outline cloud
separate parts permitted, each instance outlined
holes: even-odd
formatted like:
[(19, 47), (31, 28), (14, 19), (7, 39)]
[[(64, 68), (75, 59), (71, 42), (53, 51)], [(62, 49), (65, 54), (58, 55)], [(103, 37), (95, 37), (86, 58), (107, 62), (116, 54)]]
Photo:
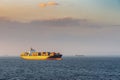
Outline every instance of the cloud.
[(40, 25), (45, 26), (51, 26), (55, 27), (56, 26), (57, 27), (62, 26), (60, 27), (65, 26), (63, 27), (70, 26), (81, 26), (79, 25), (88, 21), (84, 19), (79, 19), (68, 17), (59, 18), (44, 20), (34, 20), (30, 22), (24, 22), (14, 21), (9, 18), (5, 17), (0, 17), (0, 24), (2, 22), (6, 23), (10, 23), (17, 24), (15, 23), (20, 24), (25, 24), (26, 26), (26, 24), (30, 25), (28, 24), (33, 25), (31, 24), (35, 25), (39, 25), (40, 27)]
[(2, 24), (9, 25), (7, 24), (12, 25), (19, 25), (28, 26), (28, 25), (32, 27), (35, 26), (33, 27), (37, 26), (38, 27), (39, 26), (40, 27), (44, 26), (42, 27), (79, 27), (83, 28), (81, 27), (86, 28), (99, 29), (103, 29), (113, 27), (120, 27), (120, 25), (106, 25), (108, 24), (104, 25), (106, 24), (96, 23), (92, 22), (86, 19), (80, 19), (69, 17), (57, 18), (45, 20), (34, 20), (30, 22), (13, 21), (12, 19), (5, 17), (0, 17), (0, 24)]
[(76, 26), (80, 26), (80, 23), (85, 22), (85, 20), (80, 19), (66, 18), (58, 18), (56, 19), (44, 20), (40, 20), (32, 21), (31, 24), (35, 24), (45, 26), (59, 27), (67, 27)]
[(40, 3), (39, 6), (42, 7), (46, 7), (48, 5), (45, 3)]
[(54, 2), (48, 2), (47, 5), (50, 6), (48, 5), (53, 6), (58, 5), (58, 3)]
[(28, 25), (32, 27), (39, 26), (40, 27), (44, 26), (42, 27), (71, 27), (80, 26), (84, 24), (87, 24), (87, 20), (83, 19), (78, 19), (69, 17), (59, 18), (52, 19), (46, 20), (36, 20), (29, 22), (25, 22), (13, 21), (10, 19), (4, 17), (0, 17), (0, 24), (3, 23), (1, 24), (8, 25), (6, 24), (13, 25), (23, 25), (28, 26)]
[(39, 6), (42, 7), (53, 6), (57, 6), (59, 4), (55, 2), (48, 2), (46, 3), (40, 3)]

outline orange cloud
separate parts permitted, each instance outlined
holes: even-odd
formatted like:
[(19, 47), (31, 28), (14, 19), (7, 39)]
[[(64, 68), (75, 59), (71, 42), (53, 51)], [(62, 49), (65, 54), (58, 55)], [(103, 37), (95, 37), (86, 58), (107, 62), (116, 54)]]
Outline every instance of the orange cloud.
[(45, 3), (40, 3), (39, 6), (42, 7), (46, 7), (48, 5)]
[(45, 3), (40, 3), (39, 6), (41, 7), (54, 6), (58, 5), (58, 3), (54, 2), (49, 2)]
[(59, 4), (55, 2), (48, 2), (47, 5), (54, 6)]

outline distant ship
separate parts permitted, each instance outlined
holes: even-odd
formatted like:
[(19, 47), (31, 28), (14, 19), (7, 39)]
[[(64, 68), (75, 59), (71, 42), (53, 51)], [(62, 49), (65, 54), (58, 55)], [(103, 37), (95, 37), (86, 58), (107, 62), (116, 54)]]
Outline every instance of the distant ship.
[(85, 57), (85, 55), (76, 55), (74, 56), (81, 57)]
[(54, 52), (36, 52), (35, 49), (31, 48), (29, 52), (25, 52), (21, 53), (21, 56), (19, 56), (23, 59), (28, 60), (62, 60), (62, 54)]

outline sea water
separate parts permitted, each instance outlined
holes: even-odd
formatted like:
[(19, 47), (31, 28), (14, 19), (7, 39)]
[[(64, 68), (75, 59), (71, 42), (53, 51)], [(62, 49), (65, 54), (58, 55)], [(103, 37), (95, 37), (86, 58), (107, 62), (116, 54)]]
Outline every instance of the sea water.
[(44, 61), (35, 61), (29, 60), (31, 61), (21, 59), (21, 58), (14, 57), (8, 58), (2, 58), (1, 56), (0, 61), (0, 80), (120, 80), (120, 58), (107, 58), (87, 57), (64, 57), (63, 60), (59, 61), (50, 60)]

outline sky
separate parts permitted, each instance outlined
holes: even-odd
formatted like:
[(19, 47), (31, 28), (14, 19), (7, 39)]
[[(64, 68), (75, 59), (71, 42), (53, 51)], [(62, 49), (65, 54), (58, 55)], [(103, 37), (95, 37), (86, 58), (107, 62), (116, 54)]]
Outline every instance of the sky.
[(0, 0), (0, 52), (0, 56), (19, 56), (21, 52), (27, 51), (32, 47), (36, 49), (38, 51), (53, 51), (62, 53), (64, 55), (78, 55), (99, 56), (120, 56), (120, 14), (120, 1), (118, 0)]

